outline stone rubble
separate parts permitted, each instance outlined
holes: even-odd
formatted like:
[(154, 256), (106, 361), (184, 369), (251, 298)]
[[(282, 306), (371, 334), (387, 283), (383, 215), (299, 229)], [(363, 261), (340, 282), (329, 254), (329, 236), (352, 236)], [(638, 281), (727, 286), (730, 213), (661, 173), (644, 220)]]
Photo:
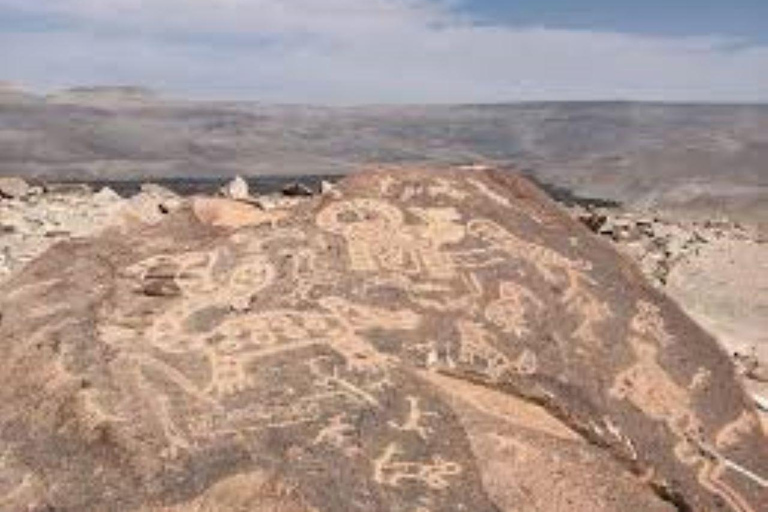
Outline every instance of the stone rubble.
[[(40, 255), (57, 242), (94, 234), (109, 226), (118, 226), (124, 223), (137, 222), (154, 223), (181, 205), (182, 199), (171, 191), (155, 185), (144, 185), (140, 193), (130, 198), (123, 198), (111, 189), (106, 187), (94, 193), (87, 185), (57, 184), (48, 184), (43, 187), (26, 186), (26, 192), (9, 197), (10, 186), (0, 201), (0, 281)], [(3, 183), (15, 183), (14, 190), (20, 191), (25, 188), (17, 182), (26, 183), (22, 180), (3, 178)]]

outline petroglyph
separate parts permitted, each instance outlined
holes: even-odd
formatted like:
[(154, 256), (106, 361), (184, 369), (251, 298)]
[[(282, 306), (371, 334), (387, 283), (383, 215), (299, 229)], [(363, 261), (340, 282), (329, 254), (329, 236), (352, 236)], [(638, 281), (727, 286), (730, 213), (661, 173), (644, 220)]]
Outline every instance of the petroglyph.
[[(324, 369), (324, 366), (316, 359), (310, 361), (310, 369), (312, 373), (317, 379), (315, 382), (316, 386), (327, 389), (331, 391), (340, 392), (362, 404), (376, 408), (381, 406), (380, 402), (373, 394), (359, 386), (354, 384), (342, 376), (337, 366), (331, 365), (330, 370)], [(381, 379), (376, 387), (381, 387)], [(386, 377), (383, 377), (383, 381), (386, 381)]]
[(738, 445), (742, 437), (760, 430), (760, 424), (759, 420), (755, 414), (749, 411), (744, 410), (735, 420), (725, 425), (715, 436), (715, 446), (719, 449), (725, 449)]
[(512, 202), (505, 197), (491, 189), (491, 188), (481, 181), (473, 178), (468, 178), (467, 181), (469, 183), (473, 186), (487, 198), (502, 206), (506, 208), (512, 208)]
[(464, 228), (459, 222), (458, 212), (453, 208), (411, 208), (410, 212), (421, 220), (417, 225), (405, 225), (405, 216), (401, 210), (386, 201), (370, 199), (359, 199), (331, 204), (317, 215), (317, 225), (328, 232), (341, 235), (346, 239), (351, 270), (365, 272), (388, 271), (419, 275), (426, 274), (435, 279), (447, 279), (456, 275), (451, 258), (441, 250), (444, 245), (461, 241), (465, 234)]
[(461, 474), (463, 469), (459, 463), (448, 461), (437, 455), (430, 462), (410, 461), (405, 461), (400, 458), (405, 452), (394, 442), (387, 445), (383, 452), (374, 462), (374, 479), (377, 483), (388, 486), (397, 487), (404, 483), (411, 482), (425, 486), (433, 490), (446, 490), (450, 484), (449, 478)]
[(351, 424), (346, 421), (343, 414), (339, 414), (332, 417), (330, 421), (317, 435), (313, 441), (312, 445), (328, 445), (341, 451), (346, 455), (351, 457), (361, 452), (361, 448), (351, 439), (357, 429)]
[[(248, 378), (245, 367), (260, 359), (288, 351), (292, 351), (315, 345), (328, 345), (344, 357), (348, 369), (357, 372), (381, 371), (387, 364), (387, 359), (359, 334), (370, 329), (412, 330), (418, 327), (420, 319), (415, 313), (405, 310), (387, 310), (362, 306), (337, 297), (326, 297), (317, 302), (327, 312), (279, 310), (228, 319), (204, 338), (198, 338), (198, 349), (205, 352), (214, 371), (210, 388), (219, 392), (238, 391), (249, 387)], [(217, 343), (216, 339), (226, 340)]]
[(407, 396), (406, 399), (409, 405), (409, 409), (406, 419), (401, 424), (394, 421), (388, 423), (391, 427), (404, 432), (414, 432), (425, 441), (431, 430), (423, 421), (430, 417), (440, 417), (437, 413), (427, 411), (423, 411), (420, 405), (420, 399), (415, 396)]
[(522, 213), (539, 225), (543, 223), (543, 221), (539, 216), (528, 210), (524, 210), (507, 198), (494, 190), (489, 186), (480, 180), (468, 177), (467, 182), (473, 186), (483, 195), (500, 206), (507, 208), (514, 209)]
[[(700, 465), (697, 473), (700, 484), (719, 496), (735, 510), (741, 512), (754, 512), (739, 493), (720, 478), (728, 468), (723, 456), (714, 447), (710, 447), (702, 435), (702, 426), (692, 409), (691, 391), (699, 388), (702, 377), (699, 372), (691, 378), (691, 383), (687, 388), (676, 384), (657, 361), (659, 347), (668, 346), (673, 339), (666, 329), (658, 307), (648, 302), (640, 301), (637, 306), (637, 312), (630, 323), (632, 331), (629, 340), (638, 360), (634, 365), (618, 374), (609, 394), (615, 398), (628, 400), (651, 418), (664, 421), (678, 440), (673, 452), (679, 460), (689, 466)], [(741, 416), (718, 433), (715, 444), (720, 449), (738, 442), (739, 436), (747, 429), (754, 429), (748, 417)]]
[(408, 202), (424, 196), (432, 198), (444, 197), (456, 201), (460, 201), (468, 197), (468, 193), (457, 187), (450, 181), (442, 179), (436, 179), (417, 184), (409, 183), (403, 186), (399, 196), (399, 201)]
[(458, 352), (458, 363), (469, 366), (473, 370), (479, 370), (493, 380), (498, 380), (513, 366), (508, 357), (495, 347), (492, 333), (477, 323), (465, 320), (459, 320), (456, 324), (460, 337)]
[[(596, 284), (586, 273), (591, 270), (591, 265), (586, 261), (570, 259), (549, 248), (525, 241), (510, 233), (500, 225), (487, 219), (474, 219), (467, 225), (468, 233), (488, 243), (491, 247), (505, 252), (519, 259), (530, 262), (542, 278), (551, 285), (564, 288), (561, 301), (567, 306), (567, 311), (575, 315), (579, 318), (577, 327), (573, 330), (573, 336), (587, 344), (599, 346), (600, 340), (595, 331), (596, 326), (610, 317), (610, 310), (606, 302), (600, 300), (591, 289)], [(507, 291), (510, 297), (527, 297), (524, 290), (518, 291), (511, 289)], [(504, 315), (498, 314), (493, 316), (498, 320)], [(525, 332), (518, 330), (518, 336)]]
[(468, 234), (483, 240), (492, 247), (503, 251), (517, 258), (530, 261), (547, 281), (551, 283), (559, 283), (558, 274), (564, 273), (568, 279), (569, 289), (575, 286), (575, 282), (581, 279), (587, 282), (593, 282), (584, 273), (591, 270), (591, 266), (587, 261), (569, 259), (553, 249), (523, 240), (490, 219), (472, 219), (467, 225)]
[(638, 311), (631, 321), (631, 328), (635, 331), (658, 343), (661, 347), (666, 347), (673, 339), (665, 327), (664, 322), (658, 306), (646, 301), (639, 301), (637, 305)]
[(535, 374), (538, 368), (538, 359), (535, 353), (529, 349), (525, 349), (515, 361), (513, 365), (514, 370), (517, 374), (529, 376)]
[(538, 310), (544, 307), (544, 303), (532, 292), (523, 285), (510, 281), (499, 284), (499, 298), (489, 304), (485, 311), (486, 319), (500, 328), (503, 332), (515, 334), (518, 338), (530, 332), (527, 325), (526, 315), (530, 309)]
[(596, 298), (594, 294), (585, 290), (579, 283), (576, 287), (569, 292), (564, 299), (567, 305), (567, 311), (579, 317), (579, 322), (576, 328), (572, 333), (574, 337), (589, 345), (596, 346), (602, 345), (601, 337), (597, 335), (595, 330), (598, 325), (610, 317), (610, 309), (606, 303)]
[(694, 375), (688, 388), (692, 392), (697, 391), (701, 391), (707, 388), (711, 383), (711, 372), (708, 368), (700, 367)]
[[(232, 512), (236, 510), (328, 510), (436, 512), (578, 509), (612, 512), (623, 509), (669, 511), (653, 492), (660, 488), (693, 510), (755, 510), (765, 473), (753, 411), (709, 338), (675, 311), (669, 318), (666, 298), (649, 293), (607, 252), (515, 178), (484, 173), (413, 173), (353, 177), (333, 194), (305, 202), (282, 219), (235, 207), (212, 208), (204, 226), (187, 209), (168, 216), (166, 221), (52, 249), (49, 257), (0, 288), (0, 341), (6, 349), (0, 361), (6, 380), (0, 388), (0, 440), (13, 460), (0, 459), (0, 510), (39, 510), (175, 512)], [(77, 264), (64, 266), (64, 281), (51, 278), (75, 255)]]
[(627, 399), (651, 418), (667, 421), (671, 425), (676, 425), (685, 418), (690, 418), (690, 396), (688, 391), (673, 381), (665, 370), (657, 362), (658, 348), (652, 343), (638, 337), (632, 337), (631, 342), (638, 360), (633, 366), (617, 375), (613, 386), (610, 391), (611, 396), (620, 400)]

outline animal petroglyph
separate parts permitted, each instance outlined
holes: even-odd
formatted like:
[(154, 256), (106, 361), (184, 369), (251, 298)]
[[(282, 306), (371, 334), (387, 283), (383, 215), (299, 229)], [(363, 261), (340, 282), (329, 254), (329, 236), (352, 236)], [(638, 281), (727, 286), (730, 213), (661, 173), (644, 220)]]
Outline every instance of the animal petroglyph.
[(425, 486), (433, 490), (446, 490), (450, 484), (449, 477), (457, 476), (462, 473), (462, 467), (459, 463), (445, 460), (440, 456), (435, 456), (432, 461), (426, 462), (401, 460), (403, 453), (402, 449), (395, 443), (389, 443), (381, 455), (374, 462), (374, 480), (383, 485), (397, 487), (404, 483), (411, 482)]

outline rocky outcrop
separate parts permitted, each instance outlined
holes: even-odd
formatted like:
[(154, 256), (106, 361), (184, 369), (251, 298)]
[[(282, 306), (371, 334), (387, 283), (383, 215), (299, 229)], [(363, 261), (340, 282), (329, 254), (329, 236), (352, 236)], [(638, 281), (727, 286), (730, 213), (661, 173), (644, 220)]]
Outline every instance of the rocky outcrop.
[(198, 511), (387, 511), (436, 512), (690, 510), (758, 512), (767, 499), (768, 449), (752, 404), (734, 378), (734, 368), (712, 338), (648, 283), (632, 263), (574, 221), (523, 178), (494, 172), (402, 170), (373, 172), (346, 178), (332, 194), (304, 200), (285, 213), (217, 198), (183, 208), (158, 223), (108, 231), (90, 239), (61, 243), (0, 286), (0, 442), (3, 448), (0, 510), (187, 512)]

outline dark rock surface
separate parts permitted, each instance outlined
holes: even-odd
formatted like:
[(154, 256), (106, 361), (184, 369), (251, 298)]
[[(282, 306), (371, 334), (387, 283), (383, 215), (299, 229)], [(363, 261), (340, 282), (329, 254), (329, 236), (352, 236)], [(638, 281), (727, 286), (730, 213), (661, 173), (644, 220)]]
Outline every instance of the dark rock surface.
[(494, 172), (414, 170), (369, 172), (346, 179), (333, 193), (297, 202), (288, 213), (220, 199), (197, 200), (158, 223), (105, 231), (96, 238), (63, 242), (0, 285), (0, 447), (0, 511), (104, 512), (501, 511), (525, 510), (634, 511), (759, 511), (767, 501), (768, 447), (752, 405), (736, 381), (732, 364), (707, 334), (644, 280), (637, 268), (561, 210), (523, 178)]

